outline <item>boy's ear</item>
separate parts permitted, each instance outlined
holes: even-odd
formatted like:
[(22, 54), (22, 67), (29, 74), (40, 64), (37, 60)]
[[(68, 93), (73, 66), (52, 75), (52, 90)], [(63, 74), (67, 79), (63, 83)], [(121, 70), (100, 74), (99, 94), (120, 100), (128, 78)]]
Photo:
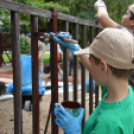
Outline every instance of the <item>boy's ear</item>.
[(134, 27), (134, 19), (132, 22), (132, 26)]
[(131, 20), (131, 25), (134, 29), (134, 20)]
[(102, 76), (105, 76), (106, 75), (108, 71), (108, 67), (107, 63), (103, 60), (100, 61), (101, 67)]

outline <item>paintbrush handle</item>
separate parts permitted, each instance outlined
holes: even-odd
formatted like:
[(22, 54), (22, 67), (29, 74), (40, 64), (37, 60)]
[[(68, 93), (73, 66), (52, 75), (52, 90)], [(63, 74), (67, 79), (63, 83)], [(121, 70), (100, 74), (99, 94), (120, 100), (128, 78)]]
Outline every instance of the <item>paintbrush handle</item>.
[(73, 39), (63, 38), (59, 38), (62, 40), (70, 43), (77, 44), (78, 44), (78, 41)]
[[(60, 38), (61, 40), (71, 43), (78, 44), (78, 41), (73, 39), (64, 38)], [(49, 33), (44, 33), (44, 37), (51, 38), (51, 37)]]

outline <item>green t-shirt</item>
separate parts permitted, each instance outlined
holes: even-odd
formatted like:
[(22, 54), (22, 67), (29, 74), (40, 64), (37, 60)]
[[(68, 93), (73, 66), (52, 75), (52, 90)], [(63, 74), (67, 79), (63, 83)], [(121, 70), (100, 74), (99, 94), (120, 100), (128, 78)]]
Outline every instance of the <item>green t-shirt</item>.
[[(134, 95), (133, 90), (129, 85), (129, 93), (127, 97), (121, 101), (119, 102), (111, 103), (107, 103), (106, 104), (105, 99), (107, 95), (107, 93), (106, 92), (102, 99), (100, 103), (94, 111), (89, 117), (85, 125), (84, 124), (83, 134), (133, 134), (134, 116), (134, 101), (133, 99)], [(106, 91), (106, 88), (104, 87), (102, 87), (102, 90)]]

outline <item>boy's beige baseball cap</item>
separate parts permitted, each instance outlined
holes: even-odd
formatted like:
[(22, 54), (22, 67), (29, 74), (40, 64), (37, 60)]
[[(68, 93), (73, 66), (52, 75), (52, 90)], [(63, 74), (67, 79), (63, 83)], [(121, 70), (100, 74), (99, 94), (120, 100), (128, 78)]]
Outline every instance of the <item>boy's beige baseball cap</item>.
[(128, 8), (134, 15), (134, 4), (133, 4), (129, 6)]
[(105, 60), (107, 63), (108, 64), (118, 69), (124, 69), (128, 70), (130, 69), (134, 69), (134, 38), (128, 31), (124, 30), (117, 29), (113, 28), (106, 28), (96, 36), (96, 37), (89, 47), (80, 51), (77, 51), (73, 54), (76, 55), (84, 55), (91, 54), (95, 56), (97, 58), (102, 59), (100, 60)]

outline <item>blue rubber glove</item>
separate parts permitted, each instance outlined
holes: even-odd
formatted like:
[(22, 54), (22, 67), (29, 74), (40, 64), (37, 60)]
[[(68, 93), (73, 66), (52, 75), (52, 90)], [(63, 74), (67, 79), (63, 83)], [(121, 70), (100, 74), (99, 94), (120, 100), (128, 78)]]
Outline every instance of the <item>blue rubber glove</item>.
[[(67, 42), (60, 39), (60, 38), (68, 38), (71, 39), (73, 37), (69, 34), (69, 32), (61, 32), (56, 34), (52, 32), (50, 32), (51, 37), (53, 37), (53, 40), (56, 41), (57, 43), (62, 44), (64, 46), (67, 47), (68, 49), (71, 53), (74, 54), (75, 51), (78, 51), (80, 48), (78, 44), (74, 44), (69, 42)], [(61, 37), (59, 38), (59, 37)]]
[(84, 109), (82, 107), (80, 114), (76, 117), (75, 117), (66, 111), (60, 104), (56, 103), (55, 102), (55, 106), (54, 113), (56, 117), (55, 122), (56, 123), (58, 127), (62, 128), (65, 134), (81, 134), (81, 125), (84, 113)]

